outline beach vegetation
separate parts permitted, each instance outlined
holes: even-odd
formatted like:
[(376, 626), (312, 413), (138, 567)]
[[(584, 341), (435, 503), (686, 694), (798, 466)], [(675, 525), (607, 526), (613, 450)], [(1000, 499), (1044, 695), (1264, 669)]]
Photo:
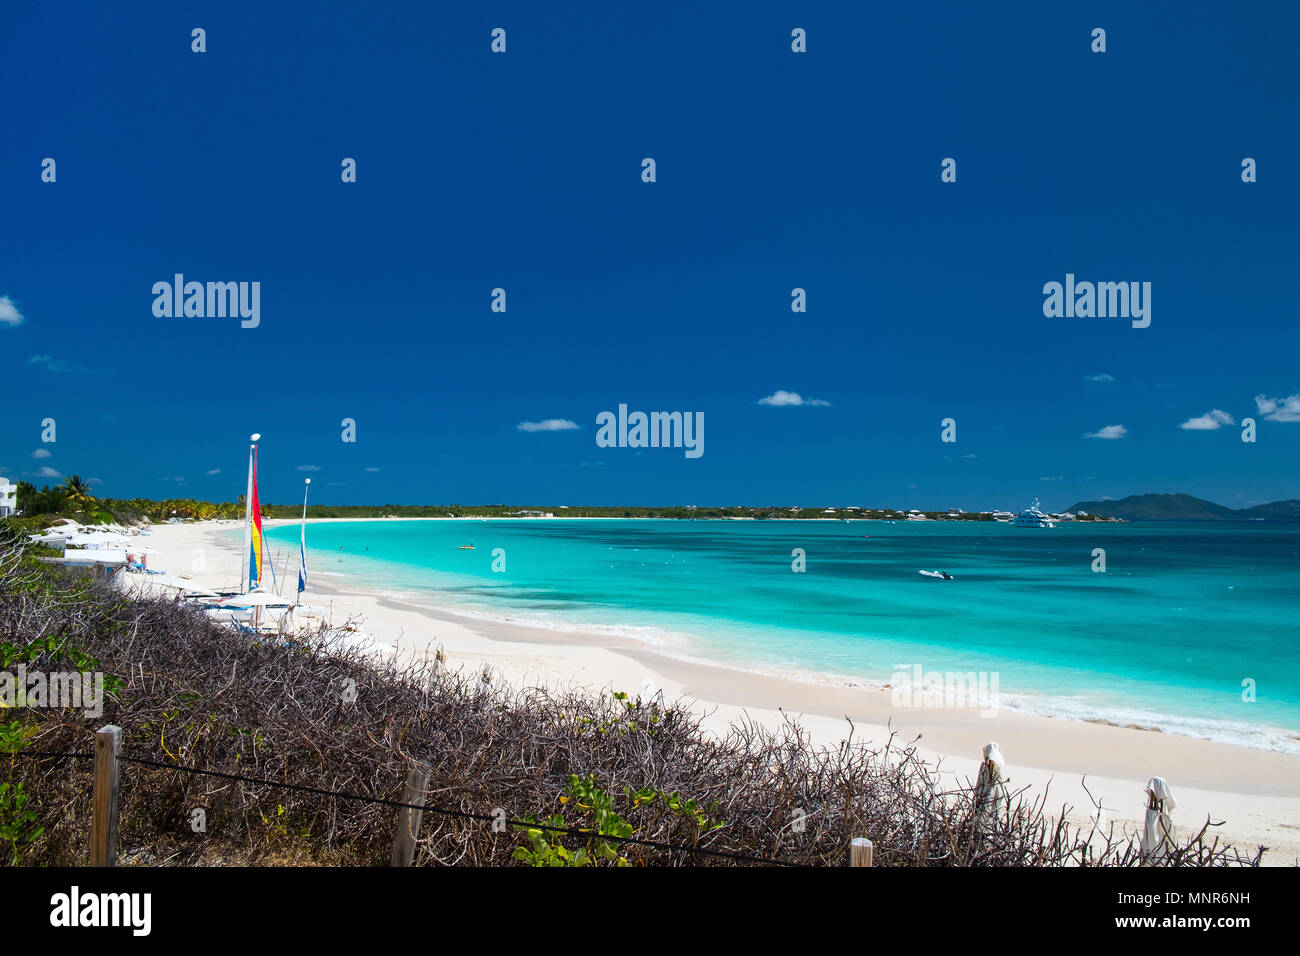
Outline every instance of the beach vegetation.
[[(560, 805), (573, 813), (573, 819), (567, 820), (563, 812), (551, 814), (543, 821), (547, 829), (537, 827), (538, 820), (532, 816), (526, 817), (523, 826), (515, 825), (527, 837), (527, 844), (516, 848), (512, 857), (537, 867), (572, 866), (586, 866), (602, 861), (618, 866), (629, 866), (627, 859), (619, 853), (617, 842), (599, 837), (633, 837), (633, 826), (616, 811), (612, 797), (596, 784), (594, 775), (582, 776), (570, 775), (564, 795), (559, 798)], [(564, 845), (564, 839), (573, 839), (560, 831), (575, 830), (593, 835), (584, 846), (571, 850)]]
[(18, 719), (0, 724), (0, 754), (7, 755), (7, 779), (0, 783), (0, 859), (7, 865), (17, 865), (21, 860), (23, 851), (42, 837), (45, 829), (38, 821), (38, 814), (22, 781), (15, 780), (17, 754), (29, 744), (36, 729)]

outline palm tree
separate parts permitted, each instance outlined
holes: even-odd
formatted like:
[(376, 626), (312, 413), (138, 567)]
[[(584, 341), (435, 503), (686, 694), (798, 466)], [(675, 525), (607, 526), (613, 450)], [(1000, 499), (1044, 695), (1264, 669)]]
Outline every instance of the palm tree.
[(83, 510), (94, 504), (95, 500), (90, 491), (90, 485), (75, 474), (65, 480), (64, 493), (68, 501)]

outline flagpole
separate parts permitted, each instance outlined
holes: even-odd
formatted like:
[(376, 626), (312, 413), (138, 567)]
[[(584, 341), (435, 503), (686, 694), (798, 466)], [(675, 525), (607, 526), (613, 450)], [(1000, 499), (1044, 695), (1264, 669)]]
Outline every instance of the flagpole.
[(305, 538), (305, 523), (308, 493), (311, 479), (306, 477), (305, 481), (302, 520), (300, 527), (300, 571), (298, 585), (298, 593), (299, 599), (305, 589), (306, 579)]
[(254, 433), (251, 438), (246, 496), (246, 509), (244, 523), (243, 548), (241, 561), (240, 593), (248, 592), (251, 548), (251, 517), (254, 457), (257, 442), (260, 438), (260, 434)]

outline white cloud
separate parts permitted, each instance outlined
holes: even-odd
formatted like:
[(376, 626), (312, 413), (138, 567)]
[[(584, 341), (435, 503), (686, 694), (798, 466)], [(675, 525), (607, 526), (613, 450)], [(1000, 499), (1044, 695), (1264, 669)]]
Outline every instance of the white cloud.
[(212, 476), (221, 474), (221, 468), (214, 468), (206, 471), (205, 474), (209, 476)]
[(1051, 477), (1040, 477), (1039, 480), (1042, 481), (1056, 481), (1063, 480), (1063, 476), (1053, 476)]
[(37, 477), (48, 478), (58, 478), (60, 479), (64, 477), (60, 472), (49, 466), (42, 466), (37, 473)]
[(969, 454), (964, 454), (960, 457), (964, 459), (973, 459), (977, 458), (977, 455), (973, 453), (967, 453)]
[(296, 470), (306, 472), (315, 472), (320, 470), (320, 467), (316, 465), (305, 464), (297, 466)]
[(377, 467), (372, 466), (364, 469), (366, 472), (373, 473), (378, 472), (381, 470)]
[(17, 306), (8, 295), (0, 296), (0, 324), (16, 326), (23, 322), (24, 318)]
[(36, 366), (48, 372), (59, 374), (78, 374), (93, 375), (106, 374), (115, 370), (110, 369), (106, 370), (94, 369), (48, 355), (37, 355), (27, 357), (27, 364)]
[(1097, 431), (1092, 433), (1087, 433), (1082, 437), (1089, 438), (1112, 440), (1121, 439), (1127, 435), (1127, 428), (1121, 424), (1119, 425), (1108, 425), (1103, 427)]
[(758, 400), (758, 404), (780, 407), (791, 406), (819, 406), (824, 407), (829, 406), (830, 402), (824, 400), (811, 398), (806, 399), (798, 393), (784, 390), (778, 390), (771, 395)]
[(48, 450), (43, 448), (38, 448), (32, 452), (31, 457), (35, 459), (44, 459), (52, 457), (52, 453)]
[(1216, 430), (1225, 425), (1235, 425), (1235, 420), (1231, 415), (1219, 409), (1213, 409), (1203, 415), (1189, 419), (1178, 426), (1185, 430)]
[(515, 429), (526, 432), (548, 432), (580, 429), (579, 425), (571, 420), (563, 419), (547, 419), (534, 422), (526, 421), (518, 423)]
[(1300, 394), (1294, 394), (1284, 399), (1272, 399), (1262, 394), (1254, 397), (1260, 414), (1267, 420), (1279, 422), (1300, 422)]
[(1102, 383), (1110, 383), (1115, 380), (1112, 375), (1103, 372), (1094, 375), (1086, 376), (1084, 380)]

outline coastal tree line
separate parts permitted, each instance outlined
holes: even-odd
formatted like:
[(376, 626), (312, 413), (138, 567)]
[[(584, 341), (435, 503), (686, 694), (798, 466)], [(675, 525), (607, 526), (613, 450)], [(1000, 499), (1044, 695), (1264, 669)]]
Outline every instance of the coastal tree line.
[[(763, 520), (786, 519), (875, 519), (904, 519), (907, 513), (897, 509), (836, 509), (828, 514), (824, 508), (788, 506), (751, 507), (667, 506), (556, 506), (552, 505), (460, 504), (403, 505), (390, 503), (381, 505), (308, 505), (307, 517), (318, 518), (427, 517), (553, 517), (709, 519), (729, 518)], [(231, 502), (210, 502), (191, 498), (145, 499), (94, 498), (84, 480), (74, 475), (62, 485), (39, 488), (24, 480), (16, 485), (18, 512), (25, 517), (73, 517), (90, 523), (97, 522), (138, 523), (145, 520), (156, 523), (171, 520), (243, 519), (245, 511), (244, 495)], [(263, 501), (259, 507), (263, 519), (301, 517), (301, 505), (279, 505)], [(990, 514), (935, 511), (923, 512), (931, 520), (993, 520)]]
[[(889, 508), (828, 508), (785, 505), (716, 507), (687, 505), (667, 506), (644, 506), (465, 504), (387, 505), (308, 505), (307, 516), (315, 518), (440, 517), (528, 518), (542, 516), (596, 518), (623, 518), (795, 520), (904, 520), (908, 512)], [(130, 524), (176, 520), (242, 519), (246, 508), (243, 494), (231, 502), (212, 502), (190, 498), (146, 499), (95, 498), (88, 483), (75, 474), (59, 485), (39, 488), (24, 480), (15, 485), (19, 515), (38, 524), (66, 516), (85, 522)], [(264, 519), (300, 517), (302, 505), (260, 502), (260, 512)], [(930, 520), (993, 521), (990, 513), (921, 511)]]

